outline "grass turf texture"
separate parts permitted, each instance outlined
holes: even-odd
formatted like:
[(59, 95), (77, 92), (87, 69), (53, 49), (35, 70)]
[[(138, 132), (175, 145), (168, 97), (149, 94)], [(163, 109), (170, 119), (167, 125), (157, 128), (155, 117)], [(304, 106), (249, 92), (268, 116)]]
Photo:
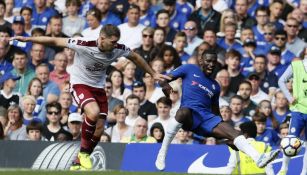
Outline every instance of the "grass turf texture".
[(82, 172), (78, 171), (52, 171), (32, 170), (21, 170), (7, 169), (5, 169), (0, 170), (0, 175), (189, 175), (186, 173), (178, 173), (158, 172), (130, 172), (112, 171), (86, 171)]

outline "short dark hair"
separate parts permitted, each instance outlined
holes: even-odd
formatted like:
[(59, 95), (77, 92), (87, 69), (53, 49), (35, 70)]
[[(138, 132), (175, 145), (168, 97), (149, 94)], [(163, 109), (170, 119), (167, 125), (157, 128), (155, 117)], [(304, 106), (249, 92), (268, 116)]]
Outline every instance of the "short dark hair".
[(32, 120), (28, 126), (26, 127), (26, 131), (28, 134), (30, 130), (40, 130), (38, 131), (42, 132), (43, 126), (41, 122), (37, 120)]
[(242, 56), (243, 55), (239, 54), (241, 53), (233, 49), (230, 49), (226, 54), (225, 56), (227, 60), (229, 57), (238, 57), (240, 61)]
[(4, 9), (6, 9), (6, 5), (4, 1), (5, 0), (1, 0), (0, 3), (0, 5), (3, 5), (4, 7)]
[(57, 111), (60, 112), (61, 112), (62, 108), (61, 104), (58, 102), (50, 102), (52, 103), (47, 103), (46, 106), (46, 111), (48, 112), (49, 109), (53, 107), (54, 107), (59, 110)]
[(139, 97), (133, 94), (131, 94), (126, 98), (126, 102), (127, 104), (128, 100), (133, 99), (137, 99), (140, 104), (140, 100)]
[(257, 113), (255, 113), (252, 118), (253, 121), (256, 122), (261, 122), (265, 123), (267, 120), (266, 116), (264, 116), (264, 114), (259, 112)]
[(35, 28), (31, 31), (31, 36), (32, 36), (37, 33), (40, 33), (41, 35), (45, 35), (45, 30), (39, 27)]
[(101, 30), (100, 33), (101, 34), (99, 35), (104, 34), (108, 37), (110, 37), (114, 36), (118, 38), (120, 38), (120, 32), (119, 28), (111, 24), (109, 24), (105, 25)]
[(66, 0), (65, 6), (67, 7), (72, 4), (73, 5), (75, 5), (79, 7), (81, 6), (81, 1), (79, 0)]
[(31, 15), (33, 14), (33, 10), (29, 7), (27, 6), (23, 6), (25, 7), (22, 7), (20, 11), (20, 15), (21, 15), (23, 11), (29, 11)]
[(16, 49), (16, 50), (13, 55), (13, 60), (15, 57), (15, 55), (23, 55), (27, 57), (27, 53), (20, 49)]
[(239, 125), (241, 126), (239, 126), (243, 134), (247, 134), (248, 137), (255, 138), (257, 135), (257, 127), (255, 123), (251, 121), (250, 122), (246, 122)]
[(156, 103), (157, 104), (161, 103), (170, 107), (172, 107), (172, 102), (169, 98), (165, 97), (161, 97), (161, 99), (160, 97)]
[(202, 58), (203, 58), (207, 55), (214, 55), (217, 59), (217, 55), (216, 51), (210, 48), (206, 50), (204, 50), (204, 52), (202, 54)]
[(255, 14), (257, 17), (257, 13), (260, 11), (263, 11), (267, 13), (265, 14), (269, 14), (268, 8), (264, 6), (260, 6), (256, 9)]
[(277, 35), (282, 35), (287, 37), (287, 32), (286, 31), (281, 29), (282, 30), (277, 30), (274, 35), (276, 36)]
[(134, 4), (131, 4), (129, 7), (127, 12), (131, 10), (132, 9), (138, 9), (136, 10), (140, 11), (140, 7)]
[(93, 8), (88, 11), (87, 10), (86, 16), (90, 15), (95, 17), (95, 18), (99, 20), (97, 21), (101, 21), (102, 17), (102, 15), (100, 11), (99, 9), (98, 11), (98, 9), (94, 7), (95, 8)]
[(156, 14), (156, 17), (157, 19), (159, 15), (165, 13), (170, 17), (169, 12), (167, 10), (163, 9), (159, 10)]
[(244, 80), (239, 84), (239, 88), (242, 84), (248, 84), (251, 88), (252, 86), (252, 85), (249, 81), (245, 80)]
[(11, 37), (13, 36), (13, 32), (11, 28), (6, 26), (1, 26), (0, 28), (0, 32), (9, 34), (10, 38)]
[(236, 94), (237, 95), (235, 95), (230, 98), (230, 103), (233, 99), (237, 99), (241, 100), (242, 103), (244, 101), (242, 97), (241, 96)]

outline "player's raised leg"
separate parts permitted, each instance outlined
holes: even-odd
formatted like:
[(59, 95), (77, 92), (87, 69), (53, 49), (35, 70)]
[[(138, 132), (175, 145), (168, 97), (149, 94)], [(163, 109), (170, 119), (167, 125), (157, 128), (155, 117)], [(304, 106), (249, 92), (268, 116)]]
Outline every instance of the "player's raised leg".
[(241, 135), (239, 131), (236, 130), (231, 126), (227, 123), (223, 122), (221, 122), (213, 129), (213, 133), (215, 137), (222, 138), (226, 138), (233, 141), (233, 144), (241, 151), (245, 153), (251, 157), (257, 164), (258, 167), (262, 168), (275, 159), (280, 151), (281, 150), (274, 150), (268, 153), (267, 153), (260, 155), (256, 150), (256, 149), (251, 146), (243, 135)]
[(192, 117), (191, 111), (187, 108), (180, 108), (177, 112), (175, 117), (171, 119), (166, 130), (164, 138), (155, 163), (157, 169), (161, 171), (165, 169), (165, 160), (169, 146), (179, 129), (183, 126), (183, 122), (186, 125), (191, 125), (192, 121), (189, 121)]

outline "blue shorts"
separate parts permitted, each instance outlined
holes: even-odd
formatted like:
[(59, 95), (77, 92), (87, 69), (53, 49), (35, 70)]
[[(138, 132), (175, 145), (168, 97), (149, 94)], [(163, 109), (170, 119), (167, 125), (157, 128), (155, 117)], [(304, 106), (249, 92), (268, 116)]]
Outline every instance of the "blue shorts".
[(305, 114), (298, 112), (291, 112), (291, 117), (289, 129), (289, 135), (295, 135), (296, 137), (300, 137), (301, 132), (305, 127), (305, 140), (307, 140), (307, 114)]
[(222, 122), (222, 118), (219, 116), (213, 114), (213, 113), (200, 109), (195, 110), (190, 108), (190, 109), (192, 112), (193, 122), (192, 131), (197, 134), (202, 136), (206, 136), (212, 134), (213, 129), (220, 123)]

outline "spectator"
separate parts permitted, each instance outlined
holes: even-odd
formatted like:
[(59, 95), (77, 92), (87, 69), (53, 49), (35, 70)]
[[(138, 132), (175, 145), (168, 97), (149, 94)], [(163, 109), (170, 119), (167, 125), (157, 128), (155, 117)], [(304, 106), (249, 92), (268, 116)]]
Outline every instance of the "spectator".
[(7, 124), (8, 120), (7, 113), (7, 109), (3, 108), (5, 107), (0, 107), (0, 124), (2, 127), (3, 129)]
[(185, 33), (180, 31), (175, 35), (175, 37), (173, 42), (173, 46), (176, 50), (179, 56), (181, 63), (182, 64), (187, 64), (187, 62), (190, 57), (190, 55), (185, 52), (184, 49), (184, 48), (187, 44), (187, 37)]
[(61, 94), (60, 94), (58, 102), (60, 103), (62, 108), (61, 111), (61, 118), (60, 122), (62, 127), (64, 127), (64, 128), (68, 126), (68, 121), (70, 113), (75, 113), (77, 110), (75, 106), (73, 108), (75, 109), (72, 111), (70, 111), (70, 107), (72, 106), (72, 97), (70, 93), (68, 92), (61, 92)]
[(0, 74), (2, 75), (11, 71), (13, 68), (12, 64), (7, 61), (6, 58), (6, 54), (8, 50), (8, 48), (5, 44), (5, 42), (0, 42)]
[(278, 47), (274, 46), (272, 46), (268, 54), (267, 55), (268, 62), (267, 64), (267, 68), (269, 72), (270, 73), (274, 73), (279, 79), (281, 76), (284, 72), (287, 69), (288, 65), (282, 65), (281, 62), (281, 51)]
[(13, 65), (14, 69), (11, 71), (13, 75), (18, 76), (22, 77), (21, 78), (20, 80), (17, 80), (17, 83), (15, 87), (14, 92), (17, 92), (21, 94), (21, 95), (25, 95), (27, 88), (28, 87), (30, 82), (35, 76), (35, 71), (27, 66), (28, 64), (28, 60), (27, 56), (25, 52), (21, 50), (19, 50), (15, 52), (13, 56)]
[(157, 141), (152, 137), (147, 135), (148, 126), (147, 121), (140, 117), (138, 117), (133, 127), (133, 134), (129, 137), (125, 137), (120, 141), (123, 143), (156, 143)]
[(123, 67), (123, 72), (122, 70), (123, 75), (123, 79), (124, 87), (128, 89), (132, 90), (132, 86), (134, 81), (135, 81), (135, 74), (136, 66), (133, 62), (129, 61), (127, 61), (125, 65)]
[(161, 97), (157, 102), (156, 105), (158, 116), (157, 118), (148, 123), (148, 129), (149, 127), (150, 129), (153, 124), (158, 122), (162, 124), (165, 131), (167, 131), (166, 130), (171, 118), (170, 113), (171, 108), (172, 106), (172, 102), (169, 98), (165, 97)]
[(11, 23), (9, 22), (5, 19), (6, 5), (4, 1), (0, 1), (0, 27), (5, 27), (3, 26), (7, 27), (11, 27)]
[(231, 120), (232, 112), (230, 107), (228, 106), (224, 106), (226, 105), (222, 106), (218, 109), (220, 109), (221, 116), (224, 122), (225, 122), (229, 123), (232, 127), (234, 126), (234, 122)]
[(20, 17), (21, 15), (24, 19), (24, 29), (26, 33), (30, 36), (31, 34), (32, 28), (33, 30), (32, 21), (32, 14), (33, 12), (31, 8), (27, 6), (25, 6), (21, 8), (20, 13)]
[[(152, 52), (154, 49), (154, 42), (153, 38), (154, 34), (154, 29), (150, 27), (147, 27), (143, 29), (142, 34), (142, 42), (141, 46), (135, 49), (134, 51), (142, 56), (146, 61), (148, 63), (152, 60), (153, 60), (152, 56)], [(136, 67), (135, 77), (139, 82), (142, 78), (143, 73), (144, 75), (144, 71), (138, 67)], [(142, 1), (146, 1), (148, 0), (144, 0)]]
[(214, 137), (207, 137), (206, 139), (205, 137), (204, 144), (209, 145), (216, 145), (217, 143), (216, 138)]
[(177, 32), (174, 28), (170, 27), (170, 16), (168, 11), (163, 9), (161, 10), (159, 10), (156, 15), (156, 28), (162, 28), (165, 32), (165, 40), (167, 43), (167, 44), (171, 45)]
[[(46, 108), (47, 114), (48, 124), (43, 126), (43, 136), (49, 141), (54, 141), (60, 139), (58, 137), (61, 133), (66, 135), (71, 134), (64, 130), (60, 123), (61, 115), (61, 107), (60, 103), (56, 102), (46, 103)], [(62, 136), (61, 136), (62, 138), (64, 137)]]
[(163, 73), (164, 71), (164, 62), (161, 58), (157, 57), (151, 61), (151, 66), (154, 71), (158, 73)]
[(100, 25), (101, 18), (101, 14), (99, 10), (95, 8), (94, 8), (90, 10), (86, 13), (87, 24), (88, 22), (89, 27), (85, 28), (81, 33), (83, 37), (90, 38), (98, 38), (99, 36), (100, 31), (102, 27), (101, 23)]
[(20, 79), (20, 76), (16, 76), (11, 73), (12, 72), (8, 72), (6, 73), (0, 77), (0, 87), (3, 83), (3, 88), (0, 92), (0, 106), (1, 106), (7, 109), (12, 105), (16, 104), (17, 106), (20, 102), (20, 94), (13, 92), (14, 89), (16, 85), (16, 81)]
[(268, 72), (267, 67), (267, 60), (265, 55), (256, 55), (253, 64), (254, 71), (260, 78), (261, 90), (270, 95), (274, 93), (278, 87), (278, 77), (272, 72)]
[(113, 112), (115, 107), (118, 105), (122, 105), (124, 104), (122, 100), (119, 99), (112, 96), (112, 91), (113, 91), (112, 87), (112, 83), (110, 79), (108, 78), (106, 78), (105, 86), (104, 89), (106, 93), (106, 96), (108, 100), (108, 111), (107, 122), (108, 126), (113, 125), (115, 125), (116, 119)]
[(270, 145), (271, 146), (276, 146), (279, 142), (280, 138), (278, 137), (277, 132), (272, 129), (267, 128), (266, 125), (266, 120), (267, 120), (265, 116), (264, 115), (260, 113), (256, 113), (253, 117), (253, 121), (254, 121), (257, 127), (257, 133), (256, 140), (259, 141), (265, 142), (265, 143)]
[(164, 139), (165, 133), (164, 129), (161, 123), (157, 122), (158, 123), (154, 123), (150, 129), (150, 136), (156, 139), (157, 141), (157, 143), (162, 143), (163, 139)]
[(27, 139), (31, 141), (45, 141), (45, 139), (42, 135), (42, 133), (43, 127), (41, 122), (40, 121), (32, 120), (26, 128), (27, 135)]
[(7, 117), (8, 115), (8, 122), (6, 126), (5, 125), (4, 133), (5, 137), (9, 140), (26, 140), (27, 136), (26, 130), (26, 126), (24, 125), (23, 124), (22, 115), (22, 111), (20, 107), (16, 104), (14, 104), (9, 107), (7, 111), (8, 112)]
[(184, 25), (187, 20), (186, 16), (177, 10), (176, 5), (176, 0), (163, 0), (163, 9), (167, 11), (169, 13), (170, 19), (169, 26), (177, 31), (183, 30), (184, 29)]
[(164, 46), (166, 46), (165, 42), (166, 38), (166, 32), (163, 28), (157, 27), (154, 32), (153, 38), (154, 44), (154, 48), (151, 54), (151, 58), (155, 59), (160, 51)]
[(232, 113), (231, 119), (234, 124), (234, 127), (237, 128), (238, 128), (240, 124), (250, 121), (250, 116), (244, 116), (243, 111), (243, 100), (241, 96), (237, 95), (234, 95), (230, 100), (230, 106)]
[(44, 45), (40, 44), (34, 43), (30, 52), (30, 56), (31, 56), (30, 60), (28, 64), (28, 67), (34, 70), (42, 63), (47, 64), (48, 67), (52, 72), (53, 68), (53, 67), (44, 56), (46, 52), (46, 47)]
[(270, 100), (270, 97), (265, 92), (260, 89), (260, 78), (257, 74), (253, 73), (251, 73), (248, 77), (248, 81), (250, 82), (252, 86), (252, 90), (250, 98), (257, 106), (262, 100)]
[(211, 47), (217, 54), (218, 58), (218, 62), (222, 64), (223, 65), (225, 65), (225, 58), (226, 50), (218, 45), (217, 43), (217, 39), (216, 32), (214, 30), (210, 29), (206, 29), (203, 34), (203, 40), (208, 43)]
[(247, 12), (250, 4), (248, 0), (236, 0), (235, 3), (235, 12), (238, 18), (238, 21), (239, 29), (248, 28), (249, 28), (253, 27), (256, 23), (255, 19), (250, 16), (249, 15)]
[(282, 91), (278, 90), (275, 94), (275, 109), (273, 110), (273, 114), (280, 125), (281, 124), (287, 121), (286, 120), (287, 116), (291, 115), (291, 113), (289, 109), (289, 105), (288, 101)]
[(31, 80), (27, 89), (26, 95), (30, 95), (34, 97), (36, 100), (36, 105), (33, 114), (34, 117), (39, 117), (42, 121), (44, 124), (46, 116), (45, 115), (45, 111), (43, 110), (45, 103), (45, 101), (43, 95), (43, 86), (41, 82), (38, 78), (37, 79), (36, 77)]
[(100, 142), (106, 143), (110, 143), (111, 142), (111, 138), (108, 134), (104, 132), (104, 134), (103, 132), (100, 138)]
[(280, 61), (282, 65), (289, 65), (291, 62), (296, 56), (295, 54), (288, 50), (286, 46), (287, 40), (287, 35), (286, 31), (282, 30), (275, 32), (274, 43), (281, 51), (281, 61)]
[(198, 30), (197, 24), (194, 21), (190, 20), (185, 23), (184, 30), (183, 30), (185, 33), (187, 37), (187, 44), (184, 50), (187, 54), (192, 55), (196, 47), (200, 45), (203, 41), (200, 37), (197, 36)]
[(54, 64), (54, 70), (51, 72), (50, 73), (49, 78), (50, 76), (50, 80), (54, 82), (59, 86), (66, 81), (68, 81), (70, 78), (70, 76), (68, 72), (66, 71), (67, 69), (68, 60), (66, 55), (62, 52), (56, 54), (53, 62)]
[[(218, 33), (217, 34), (218, 37), (225, 37), (225, 27), (227, 23), (232, 23), (236, 25), (236, 29), (240, 26), (238, 26), (239, 24), (237, 20), (237, 17), (235, 13), (232, 9), (227, 9), (223, 11), (222, 14), (220, 22), (220, 28)], [(240, 30), (236, 30), (235, 33), (235, 38), (238, 38), (240, 35)]]
[(288, 136), (289, 132), (289, 124), (287, 123), (281, 123), (279, 127), (279, 132), (281, 139), (286, 138), (284, 137)]
[[(20, 52), (21, 50), (20, 48), (10, 44), (10, 39), (13, 35), (13, 32), (11, 28), (9, 27), (4, 26), (0, 27), (0, 39), (3, 43), (5, 47), (3, 47), (5, 52), (5, 56), (0, 56), (0, 58), (2, 57), (6, 58), (4, 59), (10, 63), (12, 62), (13, 54), (14, 56), (15, 52)], [(2, 48), (2, 45), (0, 45), (0, 48)], [(11, 67), (11, 65), (9, 64), (7, 65)], [(3, 64), (4, 66), (4, 63)]]
[(256, 24), (253, 28), (253, 31), (255, 35), (255, 39), (257, 43), (258, 46), (262, 46), (265, 45), (264, 32), (264, 28), (265, 24), (269, 22), (269, 17), (268, 15), (269, 13), (267, 8), (263, 6), (259, 6), (261, 7), (258, 7), (255, 13), (256, 17), (257, 25)]
[(138, 114), (140, 107), (140, 100), (137, 95), (132, 94), (128, 96), (126, 100), (126, 107), (128, 111), (127, 118), (126, 116), (125, 123), (128, 125), (133, 127), (134, 126), (136, 121), (138, 117), (141, 117)]
[(70, 37), (77, 33), (81, 33), (84, 27), (86, 22), (85, 19), (79, 16), (78, 15), (78, 11), (80, 8), (81, 4), (80, 0), (66, 0), (65, 4), (67, 11), (67, 16), (63, 18), (63, 28), (62, 30), (64, 34)]
[(307, 45), (306, 43), (297, 36), (298, 32), (299, 22), (294, 18), (291, 17), (286, 20), (285, 29), (286, 33), (287, 31), (287, 41), (286, 48), (293, 53), (298, 57), (300, 54), (304, 49)]
[(120, 30), (121, 34), (120, 39), (118, 42), (119, 43), (124, 44), (131, 49), (134, 49), (140, 47), (142, 42), (142, 37), (141, 33), (145, 27), (145, 26), (139, 23), (140, 17), (140, 9), (138, 6), (134, 5), (130, 5), (127, 14), (128, 21), (127, 22), (120, 25), (118, 27)]
[(240, 65), (241, 55), (238, 51), (231, 49), (233, 50), (231, 50), (227, 52), (225, 62), (227, 66), (227, 70), (229, 74), (230, 78), (230, 82), (233, 82), (228, 86), (230, 92), (236, 93), (238, 90), (239, 84), (245, 79), (243, 75), (241, 74), (240, 69)]
[(188, 18), (194, 10), (194, 6), (187, 0), (177, 0), (176, 3), (176, 12), (183, 14), (186, 18)]
[(228, 105), (230, 101), (230, 99), (234, 94), (235, 96), (235, 93), (229, 90), (231, 89), (229, 89), (230, 83), (230, 76), (227, 70), (225, 69), (223, 69), (219, 71), (216, 76), (216, 79), (219, 84), (221, 89), (220, 92), (220, 98), (221, 98), (227, 102)]
[(242, 48), (241, 44), (237, 41), (235, 39), (236, 29), (237, 31), (236, 25), (235, 23), (229, 22), (230, 23), (226, 23), (224, 27), (225, 29), (225, 37), (219, 39), (217, 42), (218, 45), (223, 48), (227, 51), (230, 51), (228, 50), (232, 49), (239, 51), (243, 49)]
[(282, 0), (276, 0), (272, 1), (272, 2), (269, 7), (269, 22), (273, 23), (274, 24), (275, 24), (277, 30), (282, 30), (284, 27), (284, 21), (282, 20), (281, 19), (282, 12), (284, 7), (284, 4)]
[(275, 24), (270, 22), (264, 25), (264, 38), (265, 44), (258, 47), (263, 48), (267, 50), (267, 48), (270, 48), (273, 44), (274, 38), (276, 31), (277, 30), (275, 25), (273, 25)]
[(116, 124), (113, 126), (109, 127), (106, 131), (106, 132), (111, 138), (111, 142), (118, 142), (125, 137), (127, 137), (131, 136), (133, 131), (133, 127), (128, 125), (125, 123), (127, 115), (127, 111), (123, 105), (117, 105), (112, 112), (113, 112), (116, 119)]
[(71, 113), (70, 115), (69, 113), (68, 122), (68, 127), (69, 131), (72, 135), (73, 136), (72, 140), (76, 141), (80, 141), (81, 139), (81, 129), (83, 120), (82, 116), (78, 113)]
[(115, 69), (110, 72), (109, 76), (112, 83), (112, 96), (123, 101), (127, 98), (127, 96), (131, 94), (131, 90), (128, 89), (124, 87), (123, 80), (123, 76), (122, 72), (116, 69)]
[[(138, 112), (139, 115), (146, 120), (149, 121), (149, 122), (153, 120), (157, 117), (157, 113), (156, 106), (146, 98), (147, 89), (144, 83), (137, 81), (133, 83), (132, 88), (132, 94), (136, 95), (140, 100), (140, 108)], [(150, 80), (145, 80), (146, 78), (149, 79), (151, 78), (147, 76), (150, 75), (146, 73), (146, 74), (143, 79), (144, 79), (144, 82)], [(151, 89), (152, 88), (148, 89), (151, 90)]]
[(97, 5), (96, 3), (96, 8), (100, 11), (102, 16), (101, 25), (112, 24), (116, 26), (120, 25), (122, 22), (120, 18), (114, 13), (110, 10), (110, 6), (112, 2), (109, 1), (111, 0), (98, 0)]
[(212, 6), (212, 1), (214, 0), (207, 0), (205, 1), (201, 1), (201, 7), (193, 12), (190, 17), (189, 20), (192, 20), (196, 22), (198, 27), (198, 36), (201, 37), (203, 36), (205, 30), (209, 28), (209, 27), (213, 27), (214, 32), (215, 31), (218, 31), (220, 22), (221, 14), (213, 9)]
[(267, 100), (264, 100), (260, 102), (258, 106), (257, 113), (262, 113), (266, 118), (266, 127), (269, 128), (273, 129), (277, 131), (279, 126), (279, 124), (274, 115), (273, 114), (272, 109), (271, 102)]
[(150, 9), (151, 7), (151, 0), (138, 0), (136, 4), (140, 7), (140, 20), (139, 22), (145, 26), (150, 27), (148, 26), (152, 26), (152, 21), (151, 21), (154, 15), (154, 12)]
[(181, 62), (179, 56), (177, 52), (172, 46), (167, 45), (163, 47), (162, 47), (158, 56), (160, 59), (161, 57), (164, 62), (164, 69), (165, 73), (169, 73), (171, 71), (175, 69), (181, 65)]
[(25, 95), (27, 96), (23, 96), (22, 101), (23, 117), (23, 123), (26, 127), (27, 126), (31, 123), (31, 121), (35, 120), (42, 123), (42, 121), (38, 118), (33, 116), (33, 113), (36, 105), (36, 101), (34, 97), (30, 95)]
[(246, 81), (241, 82), (239, 86), (239, 90), (238, 90), (237, 94), (242, 97), (243, 101), (243, 115), (246, 116), (253, 116), (255, 113), (255, 109), (256, 111), (257, 106), (253, 101), (252, 102), (250, 98), (252, 91), (252, 84), (248, 81), (244, 80)]
[(180, 128), (177, 133), (173, 141), (172, 140), (172, 144), (192, 144), (192, 140), (190, 140), (188, 134), (189, 132), (181, 128)]
[[(63, 33), (62, 34), (63, 24), (62, 17), (60, 16), (55, 16), (51, 17), (49, 22), (48, 25), (48, 29), (46, 33), (47, 35), (45, 36), (56, 37), (67, 38), (68, 36)], [(48, 46), (52, 49), (57, 53), (62, 52), (64, 49), (60, 47), (52, 46)]]
[(32, 22), (33, 28), (39, 27), (45, 30), (48, 23), (51, 17), (56, 16), (57, 14), (56, 10), (55, 10), (52, 8), (46, 7), (46, 1), (40, 0), (35, 0), (34, 3), (34, 7), (32, 7), (33, 11)]
[(5, 11), (5, 15), (4, 19), (11, 23), (12, 23), (14, 16), (13, 12), (14, 4), (14, 0), (4, 0), (4, 1), (6, 5)]
[(50, 80), (49, 77), (50, 74), (49, 69), (47, 64), (41, 64), (37, 66), (36, 71), (36, 75), (38, 79), (42, 82), (43, 86), (43, 92), (44, 100), (48, 103), (52, 102), (57, 101), (60, 94), (60, 92), (59, 88), (56, 83)]

